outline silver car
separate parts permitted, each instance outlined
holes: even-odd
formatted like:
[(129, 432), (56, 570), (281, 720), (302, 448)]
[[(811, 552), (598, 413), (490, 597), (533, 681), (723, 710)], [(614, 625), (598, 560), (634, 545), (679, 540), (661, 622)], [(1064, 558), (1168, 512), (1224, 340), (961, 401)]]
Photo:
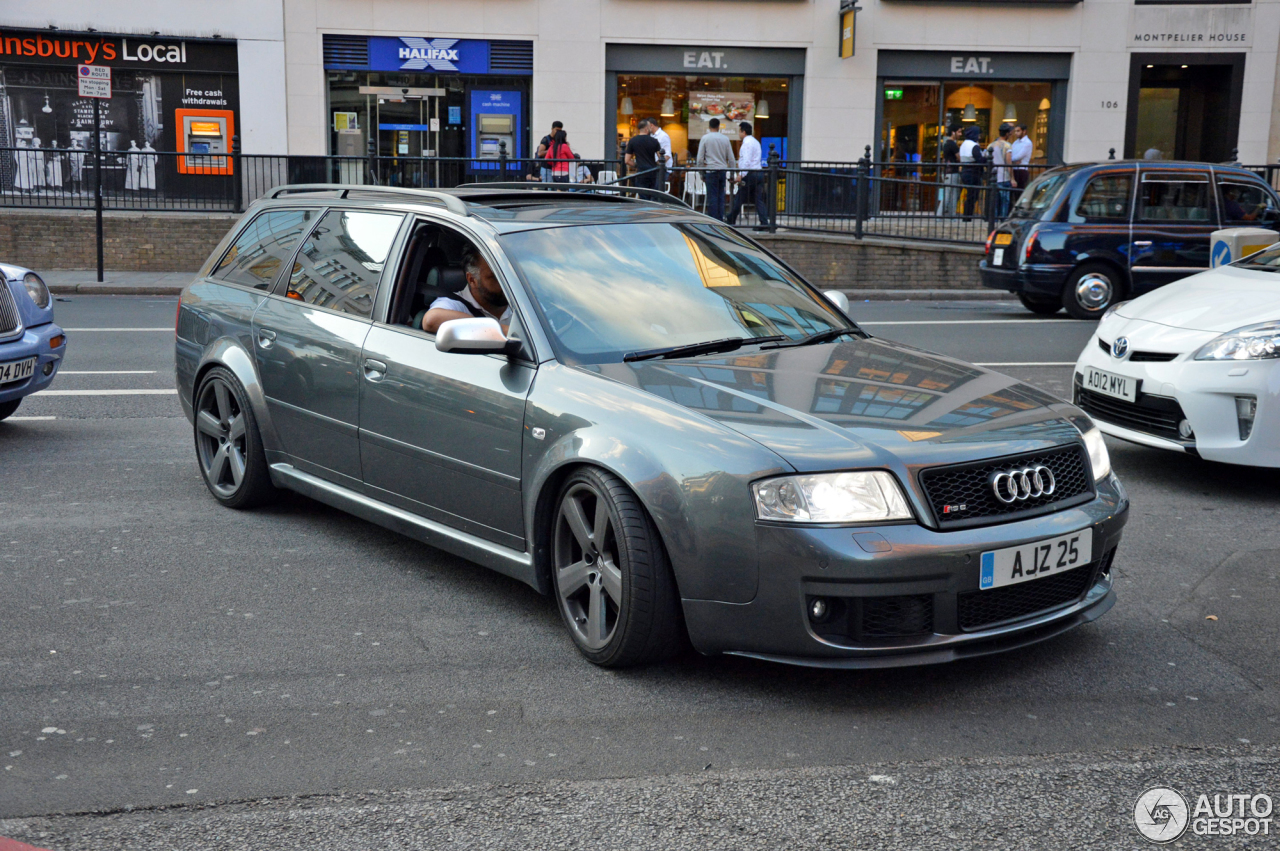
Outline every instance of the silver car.
[(176, 345), (178, 395), (193, 426), (198, 463), (213, 497), (228, 507), (248, 509), (285, 487), (507, 574), (554, 598), (573, 642), (595, 664), (620, 667), (662, 659), (685, 647), (806, 665), (868, 667), (939, 662), (1029, 645), (1095, 619), (1114, 605), (1111, 568), (1129, 507), (1098, 430), (1080, 409), (999, 373), (867, 335), (835, 304), (742, 233), (652, 193), (474, 186), (448, 191), (304, 186), (280, 188), (251, 208), (181, 296)]

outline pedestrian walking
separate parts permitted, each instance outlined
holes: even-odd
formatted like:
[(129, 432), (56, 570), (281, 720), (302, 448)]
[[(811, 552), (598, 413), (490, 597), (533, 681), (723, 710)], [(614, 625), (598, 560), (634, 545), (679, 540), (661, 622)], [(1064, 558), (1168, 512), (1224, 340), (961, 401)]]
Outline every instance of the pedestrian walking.
[(547, 169), (550, 173), (550, 182), (563, 183), (570, 182), (571, 164), (574, 160), (575, 155), (567, 142), (567, 133), (561, 129), (556, 131), (548, 148), (544, 158), (549, 165)]
[(632, 182), (633, 186), (652, 189), (661, 188), (658, 180), (661, 171), (659, 167), (662, 151), (660, 144), (652, 135), (652, 125), (648, 119), (641, 119), (637, 126), (637, 135), (631, 138), (625, 149), (625, 162), (629, 169), (634, 169), (635, 173)]
[(540, 162), (539, 173), (540, 180), (543, 182), (551, 182), (552, 174), (550, 169), (545, 163), (546, 154), (554, 140), (554, 137), (557, 132), (563, 129), (563, 123), (558, 120), (552, 122), (552, 130), (540, 140), (538, 147), (535, 153), (535, 158)]
[(727, 220), (730, 225), (735, 225), (744, 205), (749, 199), (753, 201), (757, 210), (758, 228), (769, 228), (771, 219), (768, 203), (768, 197), (766, 177), (763, 171), (762, 153), (760, 144), (753, 134), (751, 123), (743, 121), (739, 125), (739, 133), (741, 141), (738, 156), (738, 166), (740, 170), (735, 178), (740, 185)]
[(975, 125), (964, 129), (964, 140), (959, 147), (959, 154), (961, 183), (965, 188), (965, 195), (963, 203), (963, 216), (972, 218), (979, 193), (979, 188), (983, 181), (983, 169), (982, 165), (985, 161), (980, 144), (981, 132)]
[(711, 118), (708, 123), (709, 131), (700, 141), (696, 161), (696, 167), (708, 169), (703, 175), (706, 192), (706, 214), (720, 221), (725, 219), (725, 185), (727, 171), (736, 168), (737, 164), (730, 141), (720, 130), (720, 118)]
[(999, 125), (997, 138), (993, 140), (988, 147), (988, 153), (995, 172), (997, 190), (996, 203), (996, 217), (1001, 220), (1007, 215), (1012, 193), (1012, 170), (1009, 166), (1011, 162), (1011, 146), (1008, 138), (1014, 129), (1011, 124), (1003, 123)]
[(942, 172), (941, 181), (942, 189), (938, 196), (937, 216), (951, 216), (956, 214), (958, 198), (960, 192), (959, 155), (962, 126), (954, 125), (948, 129), (941, 148)]
[(1013, 165), (1013, 179), (1014, 187), (1020, 190), (1026, 188), (1030, 181), (1030, 174), (1029, 167), (1034, 151), (1034, 145), (1028, 135), (1026, 124), (1016, 123), (1013, 130), (1013, 141), (1011, 147), (1011, 157)]

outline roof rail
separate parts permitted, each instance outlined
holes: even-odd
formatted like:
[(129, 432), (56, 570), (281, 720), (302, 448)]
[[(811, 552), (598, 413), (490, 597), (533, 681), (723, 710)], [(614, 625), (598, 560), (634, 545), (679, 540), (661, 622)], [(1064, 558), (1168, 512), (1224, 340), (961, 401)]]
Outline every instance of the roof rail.
[(504, 190), (537, 191), (571, 197), (595, 197), (608, 196), (612, 200), (632, 194), (637, 196), (626, 200), (647, 200), (691, 209), (687, 203), (669, 193), (660, 190), (614, 183), (602, 184), (548, 184), (537, 182), (494, 182), (465, 184), (456, 188), (474, 190), (495, 189)]
[(338, 192), (341, 199), (346, 199), (350, 192), (368, 192), (404, 195), (420, 198), (427, 198), (438, 201), (454, 214), (465, 217), (471, 215), (466, 206), (458, 196), (445, 192), (431, 190), (361, 184), (291, 184), (274, 188), (269, 194), (268, 198), (275, 199), (284, 195), (321, 192)]

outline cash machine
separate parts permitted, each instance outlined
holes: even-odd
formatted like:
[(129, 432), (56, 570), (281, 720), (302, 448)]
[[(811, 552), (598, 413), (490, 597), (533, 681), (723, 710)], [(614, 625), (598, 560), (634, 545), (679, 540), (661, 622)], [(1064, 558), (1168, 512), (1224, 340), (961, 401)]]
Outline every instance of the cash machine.
[(474, 89), (470, 95), (470, 139), (471, 155), (477, 162), (470, 163), (472, 170), (488, 170), (497, 168), (497, 162), (483, 162), (499, 160), (503, 142), (507, 158), (517, 159), (527, 156), (519, 129), (522, 112), (522, 97), (520, 92), (496, 91), (489, 89)]
[(178, 152), (188, 154), (178, 158), (178, 172), (186, 174), (230, 174), (232, 169), (231, 150), (231, 141), (234, 134), (234, 112), (227, 110), (178, 109), (176, 115)]

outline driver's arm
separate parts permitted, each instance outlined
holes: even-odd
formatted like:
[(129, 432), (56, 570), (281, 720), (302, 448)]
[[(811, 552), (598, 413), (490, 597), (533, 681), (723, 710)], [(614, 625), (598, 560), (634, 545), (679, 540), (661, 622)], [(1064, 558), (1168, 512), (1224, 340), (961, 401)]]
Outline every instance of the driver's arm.
[(425, 312), (421, 325), (422, 330), (428, 333), (436, 333), (441, 324), (451, 320), (472, 318), (472, 314), (443, 308), (433, 308)]

